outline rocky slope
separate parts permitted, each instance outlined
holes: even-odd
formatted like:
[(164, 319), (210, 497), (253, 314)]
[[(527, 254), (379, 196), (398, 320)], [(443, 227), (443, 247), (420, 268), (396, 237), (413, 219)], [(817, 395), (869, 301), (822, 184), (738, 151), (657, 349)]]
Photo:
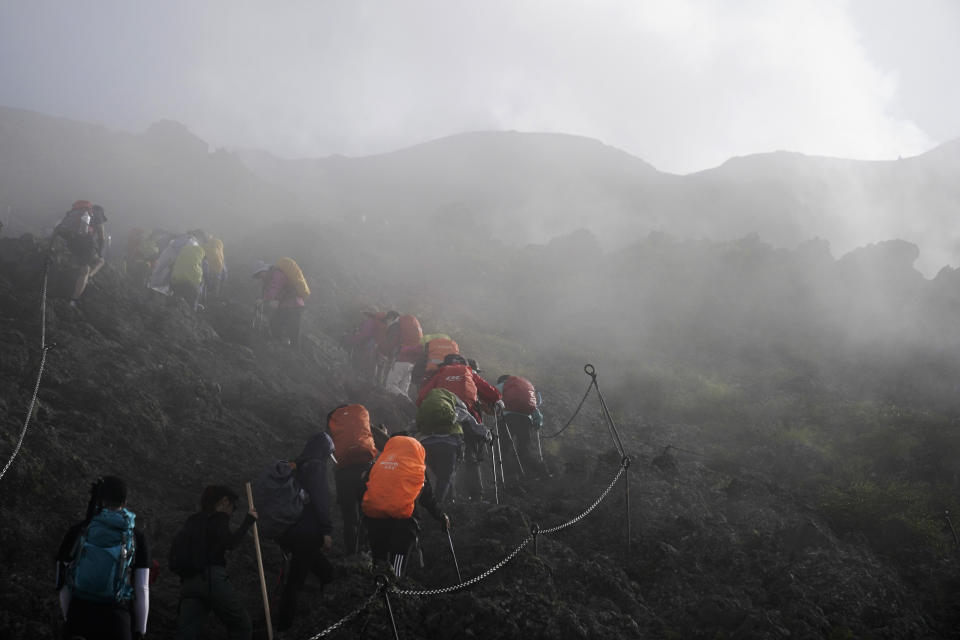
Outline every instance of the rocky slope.
[[(888, 553), (862, 538), (836, 534), (819, 508), (764, 464), (761, 471), (718, 454), (710, 431), (693, 425), (653, 423), (620, 411), (620, 430), (633, 462), (629, 469), (630, 549), (626, 550), (626, 494), (622, 480), (593, 512), (562, 532), (539, 536), (499, 570), (460, 593), (425, 597), (393, 596), (391, 602), (402, 638), (753, 638), (953, 638), (960, 614), (954, 599), (960, 573), (952, 557), (910, 547), (895, 529), (886, 532)], [(58, 627), (52, 556), (67, 525), (81, 517), (90, 479), (110, 471), (129, 478), (131, 503), (163, 567), (152, 589), (150, 638), (173, 636), (178, 583), (164, 567), (169, 542), (206, 483), (226, 483), (239, 489), (271, 460), (295, 455), (329, 409), (345, 401), (366, 403), (374, 420), (400, 430), (411, 420), (412, 407), (356, 380), (337, 341), (337, 322), (313, 309), (303, 350), (299, 354), (267, 343), (250, 328), (249, 293), (239, 281), (228, 293), (233, 300), (196, 315), (182, 305), (131, 286), (108, 266), (88, 290), (79, 314), (56, 296), (60, 279), (53, 273), (46, 313), (47, 340), (57, 345), (48, 354), (36, 412), (20, 452), (0, 482), (0, 555), (5, 578), (0, 585), (0, 638), (54, 638)], [(477, 576), (503, 559), (527, 538), (534, 523), (544, 530), (579, 516), (608, 488), (620, 465), (593, 398), (588, 399), (582, 416), (561, 437), (544, 441), (546, 458), (556, 474), (550, 482), (511, 482), (498, 505), (452, 504), (453, 536), (463, 577)], [(31, 240), (0, 239), (0, 450), (5, 461), (12, 454), (24, 422), (39, 362), (41, 257)], [(324, 592), (312, 586), (292, 637), (310, 637), (361, 605), (376, 587), (369, 571), (334, 548), (338, 581)], [(403, 588), (434, 588), (456, 582), (447, 542), (429, 518), (424, 520), (424, 568), (414, 567)], [(557, 375), (566, 383), (550, 391), (550, 424), (558, 426), (571, 415), (588, 380), (577, 367)], [(252, 612), (260, 612), (252, 541), (232, 554), (229, 567)], [(378, 600), (337, 631), (338, 637), (390, 637), (389, 618)], [(265, 544), (268, 579), (277, 578), (278, 549)], [(211, 620), (209, 637), (223, 637), (222, 630)]]

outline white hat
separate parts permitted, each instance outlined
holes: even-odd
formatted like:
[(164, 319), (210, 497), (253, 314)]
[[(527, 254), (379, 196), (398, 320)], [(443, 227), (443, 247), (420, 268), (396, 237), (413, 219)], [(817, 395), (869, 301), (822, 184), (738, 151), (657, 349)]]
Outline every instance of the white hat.
[(255, 268), (252, 277), (255, 278), (259, 275), (269, 270), (271, 266), (267, 263), (261, 260), (257, 260), (255, 264)]

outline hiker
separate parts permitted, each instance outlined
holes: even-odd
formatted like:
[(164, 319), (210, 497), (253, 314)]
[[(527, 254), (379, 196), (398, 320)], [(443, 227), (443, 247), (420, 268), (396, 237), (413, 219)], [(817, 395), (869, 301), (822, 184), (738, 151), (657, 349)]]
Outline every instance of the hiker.
[(203, 295), (204, 303), (208, 300), (215, 301), (220, 299), (223, 285), (229, 275), (224, 260), (224, 249), (222, 240), (209, 235), (207, 242), (203, 245), (207, 267), (204, 277)]
[[(290, 557), (275, 626), (279, 632), (291, 628), (296, 611), (298, 592), (303, 586), (309, 573), (314, 573), (320, 580), (322, 588), (333, 580), (333, 568), (324, 553), (332, 548), (332, 525), (328, 512), (327, 459), (334, 453), (334, 444), (327, 433), (317, 433), (308, 440), (302, 452), (295, 462), (296, 476), (298, 482), (308, 497), (299, 518), (276, 539), (286, 555)], [(264, 505), (259, 505), (262, 513)]]
[(388, 341), (391, 345), (391, 358), (392, 364), (386, 377), (385, 388), (389, 392), (408, 397), (414, 367), (422, 351), (422, 328), (417, 318), (412, 315), (401, 315), (388, 329)]
[(182, 249), (187, 246), (199, 246), (200, 242), (189, 232), (184, 234), (178, 235), (169, 240), (157, 258), (148, 282), (148, 287), (160, 293), (170, 294), (170, 279), (173, 266)]
[(295, 348), (299, 347), (301, 318), (305, 303), (304, 299), (310, 295), (310, 289), (297, 263), (291, 258), (281, 258), (273, 266), (258, 260), (252, 278), (262, 280), (262, 292), (257, 304), (261, 306), (265, 304), (274, 310), (270, 322), (271, 332), (274, 338), (283, 344)]
[(169, 284), (172, 296), (183, 298), (193, 310), (197, 310), (202, 293), (203, 284), (206, 278), (205, 249), (197, 243), (189, 243), (180, 250), (171, 268)]
[(63, 632), (65, 638), (83, 638), (103, 640), (129, 640), (142, 637), (146, 632), (149, 607), (149, 575), (151, 560), (149, 549), (143, 532), (135, 527), (135, 514), (126, 508), (127, 484), (118, 476), (105, 476), (93, 484), (85, 520), (71, 527), (64, 538), (57, 555), (57, 587), (65, 620)]
[(384, 387), (395, 344), (399, 341), (399, 337), (389, 331), (396, 323), (399, 317), (398, 312), (392, 310), (378, 316), (378, 322), (374, 327), (374, 337), (376, 345), (376, 361), (375, 384)]
[(212, 611), (227, 629), (229, 639), (250, 639), (252, 632), (252, 624), (241, 595), (235, 591), (227, 577), (225, 552), (234, 548), (242, 541), (257, 518), (257, 512), (250, 507), (241, 525), (233, 532), (229, 531), (230, 519), (238, 501), (238, 495), (228, 487), (214, 485), (205, 487), (200, 500), (200, 511), (188, 517), (183, 527), (175, 536), (170, 552), (170, 569), (181, 577), (177, 639), (184, 640), (200, 637), (207, 615)]
[(362, 476), (378, 453), (373, 434), (371, 430), (369, 412), (362, 404), (340, 405), (327, 415), (327, 429), (333, 441), (337, 460), (334, 475), (337, 500), (343, 520), (344, 548), (347, 555), (358, 553), (360, 549), (359, 532), (360, 504), (359, 500), (362, 484)]
[(362, 322), (352, 335), (345, 337), (344, 342), (353, 350), (352, 357), (355, 368), (363, 375), (374, 381), (376, 380), (378, 336), (381, 341), (385, 339), (387, 327), (391, 321), (400, 315), (395, 311), (381, 312), (365, 311)]
[(483, 406), (492, 411), (492, 407), (501, 397), (500, 391), (484, 379), (472, 369), (465, 358), (457, 353), (449, 353), (444, 358), (439, 367), (433, 371), (420, 387), (416, 403), (419, 406), (430, 391), (435, 388), (443, 388), (452, 392), (461, 399), (478, 422), (482, 422), (482, 412)]
[(75, 308), (86, 287), (88, 282), (105, 264), (103, 254), (106, 245), (105, 216), (103, 208), (84, 200), (75, 201), (70, 210), (55, 228), (51, 240), (51, 246), (57, 237), (63, 238), (73, 261), (78, 268), (78, 273), (70, 299), (70, 306)]
[(463, 437), (463, 429), (457, 418), (457, 405), (459, 400), (456, 395), (447, 389), (437, 388), (427, 393), (419, 406), (416, 416), (416, 427), (420, 441), (426, 452), (426, 464), (435, 477), (434, 490), (438, 502), (443, 503), (448, 497), (453, 498), (453, 488), (458, 462), (462, 459)]
[[(464, 434), (464, 447), (461, 478), (466, 499), (471, 502), (484, 502), (481, 464), (485, 461), (487, 448), (492, 444), (493, 436), (491, 430), (484, 425), (482, 418), (469, 411), (464, 404), (460, 404), (457, 409), (458, 413), (458, 421), (462, 426)], [(468, 364), (475, 379), (479, 379), (488, 384), (481, 376), (481, 371), (475, 359), (468, 359)]]
[(386, 563), (397, 578), (402, 577), (405, 561), (418, 542), (419, 524), (414, 512), (417, 501), (447, 530), (450, 525), (449, 517), (441, 510), (433, 490), (433, 483), (425, 464), (425, 449), (417, 440), (399, 432), (388, 440), (381, 455), (370, 469), (363, 486), (362, 510), (375, 569), (378, 563)]
[[(550, 477), (550, 473), (543, 461), (539, 448), (539, 430), (543, 424), (543, 415), (540, 409), (542, 398), (530, 381), (522, 377), (502, 374), (497, 380), (496, 387), (502, 392), (503, 418), (507, 428), (499, 435), (505, 439), (504, 445), (515, 448), (524, 471), (534, 477)], [(507, 460), (512, 460), (512, 456), (507, 456)]]

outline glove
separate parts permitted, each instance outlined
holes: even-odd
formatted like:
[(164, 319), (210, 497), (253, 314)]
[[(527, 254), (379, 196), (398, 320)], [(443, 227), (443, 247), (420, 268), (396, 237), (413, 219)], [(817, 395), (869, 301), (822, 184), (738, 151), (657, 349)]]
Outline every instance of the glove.
[(484, 442), (489, 445), (493, 442), (494, 436), (492, 432), (489, 428), (487, 428), (485, 433)]
[(443, 512), (441, 520), (441, 532), (447, 532), (450, 527), (450, 521), (449, 516)]
[(500, 400), (499, 400), (494, 404), (495, 410), (500, 410), (498, 411), (503, 412), (505, 409), (505, 405), (502, 399)]

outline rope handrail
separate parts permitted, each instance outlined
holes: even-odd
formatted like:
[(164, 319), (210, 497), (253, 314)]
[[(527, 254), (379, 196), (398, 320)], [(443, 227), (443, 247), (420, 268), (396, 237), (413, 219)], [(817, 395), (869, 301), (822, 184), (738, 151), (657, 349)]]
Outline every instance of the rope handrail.
[(48, 272), (50, 264), (48, 256), (45, 262), (41, 291), (41, 357), (37, 376), (24, 424), (13, 452), (0, 473), (0, 480), (3, 479), (20, 451), (33, 414), (45, 365), (47, 353), (56, 344), (46, 345), (46, 307), (48, 276)]

